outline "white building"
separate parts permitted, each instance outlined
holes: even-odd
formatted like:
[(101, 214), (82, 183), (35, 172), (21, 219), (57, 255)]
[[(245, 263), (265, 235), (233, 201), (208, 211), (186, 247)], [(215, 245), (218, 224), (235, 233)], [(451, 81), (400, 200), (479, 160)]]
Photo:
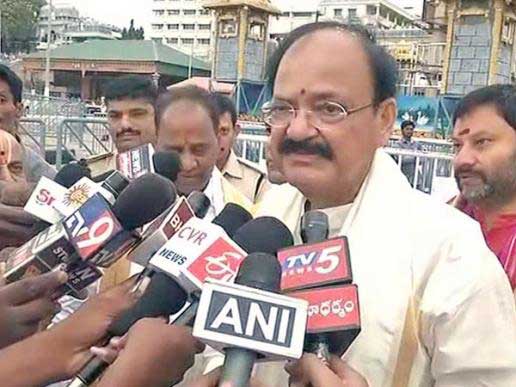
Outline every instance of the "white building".
[(211, 57), (210, 52), (212, 41), (212, 30), (211, 28), (213, 24), (211, 12), (202, 8), (203, 0), (152, 0), (152, 19), (150, 32), (147, 34), (151, 39), (160, 41), (188, 54), (192, 53), (194, 56), (205, 59)]
[(50, 31), (52, 46), (58, 46), (63, 44), (79, 42), (92, 39), (112, 40), (121, 38), (121, 32), (119, 28), (112, 26), (100, 23), (92, 19), (81, 17), (78, 10), (74, 7), (66, 4), (52, 6), (52, 12), (49, 12), (49, 5), (42, 7), (37, 26), (38, 49), (46, 49), (49, 23), (48, 19), (50, 14), (51, 18), (50, 25)]
[(310, 23), (318, 20), (318, 6), (321, 0), (272, 0), (272, 4), (279, 8), (283, 13), (279, 16), (271, 16), (269, 29), (270, 37), (274, 39), (283, 37), (284, 36), (294, 29), (308, 23)]
[[(386, 0), (271, 0), (271, 3), (282, 11), (281, 16), (270, 16), (269, 36), (275, 39), (280, 38), (299, 26), (319, 20), (338, 20), (345, 21), (356, 19), (367, 26), (379, 29), (403, 28), (412, 25), (415, 17), (400, 6), (396, 5), (394, 0), (390, 1)], [(212, 55), (214, 22), (212, 13), (202, 8), (203, 0), (151, 0), (152, 16), (151, 29), (147, 36), (194, 56), (209, 60)]]
[(342, 20), (348, 22), (356, 21), (370, 28), (381, 29), (386, 29), (403, 28), (411, 26), (415, 22), (415, 17), (405, 9), (395, 4), (395, 1), (381, 0), (322, 0), (319, 5), (320, 16), (320, 20)]

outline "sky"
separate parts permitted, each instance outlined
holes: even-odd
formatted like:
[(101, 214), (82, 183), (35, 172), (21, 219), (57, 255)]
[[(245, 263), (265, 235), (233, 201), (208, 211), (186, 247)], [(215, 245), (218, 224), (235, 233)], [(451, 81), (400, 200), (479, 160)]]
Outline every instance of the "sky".
[[(147, 31), (150, 25), (153, 0), (53, 0), (54, 4), (69, 4), (75, 6), (83, 16), (91, 17), (99, 21), (115, 25), (121, 27), (128, 26), (131, 19), (134, 19), (137, 26), (143, 26)], [(393, 3), (402, 7), (407, 6), (421, 7), (422, 0), (389, 0)], [(273, 0), (273, 3), (279, 3), (282, 1), (293, 1), (291, 0)], [(314, 0), (296, 0), (296, 2), (307, 1), (312, 4)]]

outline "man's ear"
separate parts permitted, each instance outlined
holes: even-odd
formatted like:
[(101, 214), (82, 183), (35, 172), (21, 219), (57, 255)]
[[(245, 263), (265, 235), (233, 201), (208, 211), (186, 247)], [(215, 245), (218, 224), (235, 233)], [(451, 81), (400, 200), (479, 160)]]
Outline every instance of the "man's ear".
[(395, 98), (387, 98), (389, 99), (382, 101), (378, 107), (377, 116), (378, 121), (379, 119), (379, 127), (378, 146), (383, 146), (387, 144), (391, 136), (393, 129), (397, 116), (397, 103)]
[(16, 110), (16, 115), (17, 119), (21, 119), (23, 117), (24, 111), (24, 106), (22, 102), (18, 102), (15, 104)]

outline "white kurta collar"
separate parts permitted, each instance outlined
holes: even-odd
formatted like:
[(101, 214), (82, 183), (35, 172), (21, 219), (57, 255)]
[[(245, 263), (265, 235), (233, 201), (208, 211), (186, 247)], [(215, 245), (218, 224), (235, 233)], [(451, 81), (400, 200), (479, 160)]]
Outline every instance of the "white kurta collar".
[(216, 168), (214, 168), (209, 182), (207, 186), (204, 191), (204, 193), (209, 199), (211, 204), (209, 209), (204, 219), (208, 221), (212, 221), (223, 209), (225, 204), (224, 197), (224, 193), (222, 183), (222, 175), (220, 171)]

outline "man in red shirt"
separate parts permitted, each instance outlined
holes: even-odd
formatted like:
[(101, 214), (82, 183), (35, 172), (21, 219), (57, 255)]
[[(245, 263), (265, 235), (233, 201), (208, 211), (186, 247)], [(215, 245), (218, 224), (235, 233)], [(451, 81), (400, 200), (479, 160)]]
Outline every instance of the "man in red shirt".
[(461, 193), (454, 203), (460, 209), (475, 219), (479, 221), (488, 245), (497, 256), (509, 278), (512, 288), (516, 291), (516, 87), (509, 85), (493, 85), (476, 90), (466, 96), (459, 104), (454, 116), (453, 140), (456, 152), (454, 163), (456, 180)]

